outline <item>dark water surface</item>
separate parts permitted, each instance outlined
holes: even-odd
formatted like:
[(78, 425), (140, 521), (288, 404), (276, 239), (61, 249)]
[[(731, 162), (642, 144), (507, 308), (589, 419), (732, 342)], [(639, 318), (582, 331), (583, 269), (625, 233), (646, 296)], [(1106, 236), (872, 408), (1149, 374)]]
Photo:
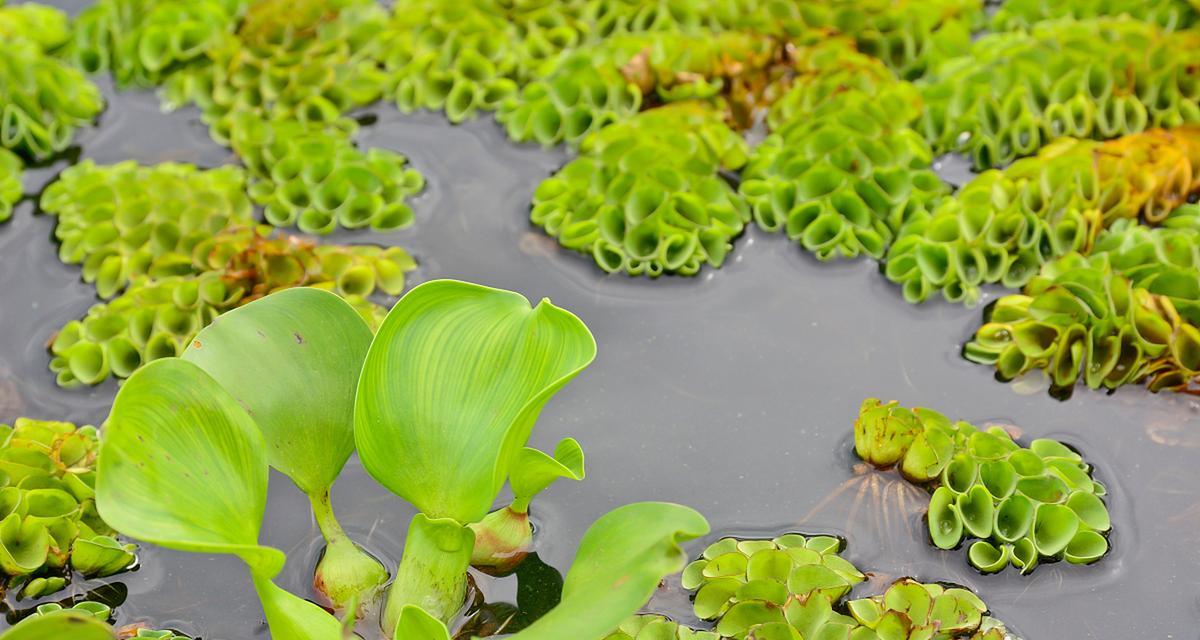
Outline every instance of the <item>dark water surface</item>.
[[(847, 558), (875, 577), (861, 593), (902, 575), (957, 582), (975, 589), (1000, 617), (1029, 640), (1079, 638), (1195, 638), (1200, 607), (1200, 406), (1192, 398), (1128, 388), (1110, 396), (1081, 389), (1066, 403), (1051, 399), (1037, 379), (1007, 386), (993, 380), (991, 369), (962, 361), (957, 351), (979, 321), (980, 311), (938, 303), (909, 307), (870, 261), (818, 264), (784, 238), (752, 230), (739, 240), (727, 266), (692, 279), (646, 280), (604, 275), (586, 258), (562, 250), (527, 222), (527, 206), (536, 184), (566, 160), (565, 152), (512, 146), (489, 118), (453, 127), (436, 114), (402, 115), (382, 106), (359, 140), (408, 154), (430, 185), (416, 201), (417, 223), (394, 234), (344, 233), (331, 240), (399, 244), (421, 262), (415, 282), (448, 276), (521, 291), (535, 301), (545, 296), (582, 317), (600, 343), (597, 362), (549, 403), (530, 444), (549, 449), (564, 436), (578, 437), (588, 456), (588, 480), (558, 483), (535, 501), (541, 559), (564, 571), (584, 530), (598, 515), (632, 500), (665, 500), (689, 504), (707, 515), (717, 534), (835, 533), (848, 538)], [(1113, 553), (1096, 566), (1044, 565), (1030, 575), (980, 576), (966, 564), (965, 551), (939, 552), (925, 540), (922, 501), (897, 486), (892, 476), (863, 472), (852, 452), (851, 426), (861, 400), (869, 395), (932, 407), (958, 419), (1015, 423), (1026, 436), (1059, 438), (1080, 449), (1110, 491)], [(87, 422), (103, 420), (116, 385), (68, 391), (55, 387), (44, 345), (53, 331), (97, 301), (76, 267), (59, 264), (51, 237), (54, 222), (26, 200), (0, 234), (0, 422), (20, 415)], [(139, 571), (71, 588), (53, 600), (101, 586), (128, 599), (118, 610), (119, 623), (147, 620), (214, 640), (269, 637), (246, 573), (238, 560), (143, 547)], [(194, 110), (161, 115), (155, 96), (144, 92), (115, 94), (106, 88), (111, 101), (97, 128), (80, 133), (81, 156), (101, 162), (173, 160), (211, 166), (233, 161), (231, 154), (210, 141)], [(353, 459), (335, 488), (334, 505), (351, 534), (394, 567), (413, 509), (374, 483)], [(309, 579), (322, 544), (303, 495), (278, 474), (273, 479), (263, 542), (284, 549), (292, 560), (278, 582), (295, 593), (310, 594)], [(651, 609), (689, 619), (689, 604), (675, 585), (653, 600)], [(25, 189), (35, 195), (65, 164), (28, 172)], [(482, 582), (489, 600), (514, 600), (514, 580)]]

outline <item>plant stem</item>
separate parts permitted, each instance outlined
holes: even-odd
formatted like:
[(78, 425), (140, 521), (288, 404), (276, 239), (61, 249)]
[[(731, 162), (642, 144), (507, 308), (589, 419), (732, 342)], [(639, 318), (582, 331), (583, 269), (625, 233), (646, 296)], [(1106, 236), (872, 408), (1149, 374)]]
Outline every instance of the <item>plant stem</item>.
[(402, 609), (406, 605), (416, 605), (448, 625), (464, 603), (467, 584), (467, 572), (474, 544), (474, 532), (451, 518), (432, 519), (419, 512), (414, 517), (410, 525), (403, 555), (393, 584), (389, 593), (383, 618), (385, 631), (389, 637), (393, 634)]
[(329, 488), (309, 496), (316, 521), (327, 544), (326, 550), (314, 573), (314, 588), (319, 592), (325, 594), (336, 608), (344, 608), (383, 584), (389, 578), (386, 569), (351, 540), (336, 519), (331, 505)]

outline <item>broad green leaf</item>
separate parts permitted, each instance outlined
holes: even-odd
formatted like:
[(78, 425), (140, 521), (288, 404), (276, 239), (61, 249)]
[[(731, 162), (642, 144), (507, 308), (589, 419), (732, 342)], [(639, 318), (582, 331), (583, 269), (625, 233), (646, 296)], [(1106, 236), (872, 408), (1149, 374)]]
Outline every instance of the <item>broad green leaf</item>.
[(309, 288), (295, 288), (280, 291), (224, 314), (198, 334), (181, 356), (206, 371), (237, 400), (261, 429), (267, 444), (267, 458), (271, 466), (288, 475), (302, 490), (313, 496), (333, 484), (354, 448), (353, 419), (354, 392), (362, 364), (371, 341), (371, 330), (351, 306), (331, 292)]
[(249, 416), (221, 386), (195, 364), (172, 357), (150, 363), (131, 376), (118, 392), (105, 430), (97, 468), (97, 507), (102, 518), (122, 534), (177, 550), (240, 555), (260, 576), (273, 577), (285, 562), (283, 553), (257, 544), (267, 496), (268, 471), (263, 436)]
[(412, 605), (406, 605), (402, 610), (394, 635), (394, 640), (450, 640), (450, 635), (445, 625), (419, 607)]
[(653, 594), (662, 578), (682, 569), (688, 558), (679, 543), (705, 535), (710, 529), (704, 517), (690, 508), (669, 503), (643, 502), (620, 507), (599, 518), (584, 535), (573, 563), (565, 578), (561, 603), (532, 625), (513, 636), (513, 640), (597, 640), (617, 628), (624, 619), (642, 607)]
[(277, 586), (268, 578), (254, 576), (254, 584), (271, 631), (272, 637), (290, 640), (341, 640), (344, 636), (342, 622), (318, 606)]
[(0, 640), (115, 640), (117, 636), (112, 627), (90, 614), (77, 611), (64, 610), (55, 613), (30, 617), (19, 623), (1, 635)]
[(592, 336), (580, 319), (545, 300), (534, 307), (520, 294), (452, 280), (426, 282), (408, 292), (388, 314), (370, 347), (358, 386), (355, 415), (355, 438), (365, 467), (379, 482), (433, 518), (452, 518), (464, 523), (479, 521), (488, 513), (509, 472), (515, 457), (527, 441), (536, 418), (549, 398), (592, 361), (596, 350)]
[(523, 512), (528, 506), (529, 501), (559, 478), (567, 478), (579, 481), (583, 480), (585, 475), (585, 458), (582, 449), (574, 438), (565, 438), (556, 446), (553, 458), (538, 449), (525, 447), (518, 452), (510, 472), (510, 482), (514, 495), (514, 507)]

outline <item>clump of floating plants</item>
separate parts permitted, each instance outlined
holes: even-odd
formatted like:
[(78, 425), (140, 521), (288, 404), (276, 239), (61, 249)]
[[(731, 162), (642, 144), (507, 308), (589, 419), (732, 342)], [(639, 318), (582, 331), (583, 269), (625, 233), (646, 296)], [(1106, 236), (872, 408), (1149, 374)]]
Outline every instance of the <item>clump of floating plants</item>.
[(644, 106), (667, 104), (684, 100), (708, 100), (723, 94), (745, 96), (762, 90), (768, 70), (777, 60), (777, 44), (768, 37), (740, 32), (686, 34), (680, 33), (620, 35), (563, 56), (550, 70), (501, 103), (496, 118), (505, 126), (510, 138), (519, 141), (534, 141), (547, 146), (563, 142), (577, 144), (588, 135), (631, 117)]
[(268, 228), (231, 228), (201, 242), (175, 267), (189, 275), (137, 276), (122, 294), (108, 302), (94, 305), (83, 319), (71, 321), (61, 329), (50, 343), (51, 365), (60, 386), (95, 385), (112, 376), (125, 379), (146, 362), (180, 354), (197, 333), (223, 313), (281, 289), (304, 286), (331, 290), (348, 301), (371, 327), (377, 326), (386, 310), (367, 299), (377, 291), (397, 296), (405, 287), (405, 273), (415, 268), (415, 262), (402, 248), (365, 245), (319, 245), (301, 238), (268, 236)]
[(635, 118), (601, 130), (584, 141), (581, 155), (537, 188), (530, 218), (566, 247), (592, 256), (604, 271), (654, 276), (664, 273), (696, 274), (704, 264), (719, 267), (749, 218), (749, 210), (740, 196), (719, 175), (720, 170), (740, 168), (746, 161), (747, 147), (742, 138), (727, 126), (719, 114), (703, 103), (686, 101), (642, 113)]
[(414, 213), (403, 200), (424, 190), (423, 176), (410, 166), (405, 155), (382, 149), (360, 150), (348, 139), (297, 120), (264, 121), (247, 117), (239, 118), (231, 144), (253, 175), (249, 192), (256, 204), (263, 205), (266, 222), (279, 227), (295, 226), (305, 233), (326, 234), (339, 227), (350, 229), (369, 227), (378, 231), (393, 230), (412, 224)]
[(84, 600), (68, 608), (52, 603), (39, 605), (35, 613), (0, 635), (1, 640), (50, 640), (54, 639), (89, 640), (191, 640), (187, 636), (168, 630), (153, 630), (138, 625), (114, 629), (109, 624), (113, 609), (102, 603)]
[(0, 35), (0, 106), (0, 148), (9, 149), (30, 162), (45, 161), (67, 148), (77, 128), (90, 123), (102, 109), (104, 103), (99, 91), (77, 68), (68, 65), (44, 52), (41, 43), (21, 37), (11, 39)]
[(123, 290), (130, 281), (142, 275), (157, 277), (192, 274), (212, 268), (196, 266), (197, 254), (212, 246), (213, 237), (227, 228), (253, 225), (251, 204), (245, 193), (245, 172), (233, 166), (204, 171), (187, 164), (167, 163), (145, 167), (130, 161), (101, 167), (88, 160), (70, 167), (42, 193), (41, 210), (58, 217), (54, 235), (60, 243), (59, 256), (64, 263), (81, 264), (84, 281), (94, 283), (101, 298), (109, 298)]
[(1123, 218), (1155, 225), (1200, 189), (1200, 127), (1192, 125), (1168, 130), (1152, 130), (1106, 142), (1065, 138), (1046, 147), (1035, 157), (1023, 159), (1002, 170), (992, 170), (979, 175), (950, 198), (946, 198), (931, 214), (919, 212), (904, 226), (888, 253), (885, 276), (902, 286), (905, 299), (916, 304), (940, 289), (945, 299), (972, 304), (978, 299), (981, 284), (998, 282), (1013, 289), (1025, 285), (1047, 261), (1075, 250), (1086, 254), (1102, 229)]
[[(561, 444), (553, 457), (524, 447), (541, 407), (595, 357), (595, 342), (581, 320), (545, 300), (534, 308), (519, 294), (444, 279), (413, 288), (392, 310), (374, 336), (356, 312), (337, 296), (304, 287), (269, 295), (228, 315), (193, 339), (181, 358), (163, 358), (140, 369), (120, 388), (108, 421), (97, 471), (98, 511), (122, 533), (176, 550), (234, 554), (246, 562), (273, 636), (293, 640), (332, 640), (388, 579), (387, 570), (353, 543), (333, 516), (328, 488), (355, 447), (370, 475), (418, 508), (380, 620), (386, 636), (407, 640), (445, 640), (465, 601), (469, 567), (482, 540), (493, 554), (509, 556), (526, 548), (533, 533), (527, 520), (505, 515), (499, 521), (487, 515), (507, 480), (520, 502), (504, 509), (515, 514), (557, 477), (582, 477), (582, 454), (576, 443)], [(679, 543), (708, 533), (708, 523), (692, 509), (667, 503), (635, 503), (603, 515), (584, 536), (564, 584), (560, 605), (512, 637), (516, 640), (602, 637), (647, 602), (664, 576), (682, 569), (686, 559)], [(287, 560), (281, 551), (258, 544), (270, 466), (281, 470), (313, 498), (314, 513), (329, 546), (316, 572), (315, 584), (347, 617), (346, 623), (272, 582)]]
[(68, 55), (89, 72), (110, 71), (120, 86), (157, 86), (171, 73), (192, 62), (200, 59), (231, 33), (246, 2), (242, 0), (99, 0), (82, 11), (75, 20)]
[(740, 190), (752, 207), (756, 224), (769, 231), (785, 230), (788, 236), (821, 259), (866, 254), (880, 259), (904, 221), (931, 208), (949, 190), (931, 170), (932, 152), (920, 136), (909, 126), (919, 113), (920, 100), (913, 86), (897, 80), (879, 60), (859, 54), (847, 40), (827, 40), (810, 47), (798, 47), (792, 54), (798, 75), (788, 92), (773, 105), (767, 119), (774, 132), (755, 148), (742, 174)]
[(1032, 154), (1048, 142), (1061, 136), (1106, 139), (1137, 133), (1152, 127), (1172, 127), (1200, 121), (1200, 86), (1190, 60), (1179, 52), (1200, 49), (1200, 35), (1192, 31), (1167, 32), (1154, 25), (1123, 17), (1076, 21), (1068, 19), (1037, 24), (1031, 30), (987, 35), (975, 41), (963, 57), (944, 61), (922, 82), (926, 104), (919, 126), (938, 151), (961, 151), (970, 155), (976, 167), (983, 169), (1004, 165), (1015, 158)]
[(346, 110), (378, 100), (387, 78), (373, 57), (378, 38), (386, 24), (386, 11), (372, 0), (260, 0), (250, 5), (235, 34), (224, 33), (220, 42), (206, 48), (202, 59), (168, 76), (165, 86), (165, 97), (169, 106), (197, 103), (214, 139), (228, 145), (240, 115), (248, 114), (257, 119), (297, 119), (307, 123), (319, 123), (348, 132), (355, 128), (355, 123), (344, 116)]
[(0, 149), (0, 223), (8, 220), (12, 214), (14, 204), (21, 199), (23, 192), (22, 178), (23, 172), (23, 164), (17, 156), (4, 149)]
[(34, 3), (28, 3), (4, 7), (0, 2), (0, 42), (8, 43), (21, 39), (30, 40), (45, 51), (53, 51), (65, 44), (71, 36), (68, 17), (64, 12), (56, 8)]
[(1200, 7), (1185, 0), (1105, 0), (1098, 2), (1091, 0), (1011, 0), (1000, 5), (990, 20), (992, 30), (1002, 31), (1033, 28), (1039, 22), (1061, 18), (1089, 19), (1098, 17), (1127, 15), (1138, 20), (1155, 24), (1168, 30), (1189, 28), (1200, 19)]
[(1051, 393), (1067, 396), (1080, 378), (1091, 388), (1114, 389), (1121, 385), (1146, 381), (1153, 392), (1163, 389), (1195, 392), (1200, 376), (1200, 206), (1190, 205), (1177, 209), (1156, 228), (1139, 225), (1130, 220), (1121, 220), (1100, 234), (1088, 255), (1073, 252), (1045, 265), (1020, 294), (1001, 297), (987, 313), (985, 323), (964, 347), (964, 355), (972, 361), (995, 366), (999, 378), (1007, 381), (1035, 369), (1044, 369), (1051, 379)]
[(99, 445), (96, 427), (20, 418), (12, 426), (0, 424), (0, 480), (0, 571), (3, 575), (4, 588), (26, 598), (35, 598), (62, 590), (70, 579), (72, 570), (87, 578), (108, 576), (128, 569), (135, 561), (135, 546), (117, 541), (115, 531), (100, 519), (95, 504), (95, 468)]
[(883, 403), (876, 399), (866, 399), (854, 426), (856, 452), (864, 461), (881, 468), (895, 466), (906, 479), (933, 489), (926, 519), (933, 544), (942, 549), (956, 549), (964, 539), (975, 538), (968, 551), (968, 562), (984, 573), (999, 572), (1010, 564), (1027, 574), (1042, 561), (1064, 559), (1077, 565), (1098, 561), (1109, 549), (1106, 533), (1112, 528), (1102, 485), (1092, 478), (1092, 469), (1079, 454), (1058, 441), (1037, 438), (1026, 447), (1020, 447), (1004, 429), (995, 425), (982, 430), (963, 421), (955, 422), (928, 408), (903, 408), (895, 402)]
[[(701, 557), (687, 566), (682, 575), (683, 588), (694, 591), (694, 612), (699, 619), (715, 621), (715, 634), (645, 636), (649, 638), (712, 638), (801, 640), (811, 638), (850, 638), (862, 640), (941, 638), (983, 640), (1004, 640), (1011, 637), (1002, 623), (987, 615), (987, 608), (977, 596), (966, 589), (936, 584), (924, 584), (908, 578), (897, 580), (881, 595), (845, 601), (852, 587), (865, 579), (864, 574), (841, 556), (842, 541), (835, 537), (788, 534), (772, 539), (748, 539), (724, 538), (706, 548)], [(648, 617), (626, 622), (624, 635), (615, 634), (609, 638), (641, 640), (644, 626), (670, 633), (671, 623)]]

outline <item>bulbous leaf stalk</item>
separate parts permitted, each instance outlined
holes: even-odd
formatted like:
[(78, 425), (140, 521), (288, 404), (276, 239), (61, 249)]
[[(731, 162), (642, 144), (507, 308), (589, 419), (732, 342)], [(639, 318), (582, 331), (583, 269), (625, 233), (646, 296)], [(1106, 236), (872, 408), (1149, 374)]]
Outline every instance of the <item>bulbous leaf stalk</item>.
[(316, 591), (325, 595), (336, 608), (345, 608), (352, 603), (366, 597), (385, 583), (389, 576), (382, 564), (353, 542), (336, 519), (330, 501), (330, 493), (328, 489), (320, 493), (309, 496), (317, 524), (328, 546), (316, 568), (313, 585)]
[(470, 563), (475, 536), (471, 529), (450, 518), (430, 518), (418, 512), (411, 522), (402, 558), (388, 596), (383, 618), (384, 628), (388, 635), (393, 634), (405, 605), (416, 605), (444, 623), (448, 623), (464, 604), (467, 584), (467, 570)]

